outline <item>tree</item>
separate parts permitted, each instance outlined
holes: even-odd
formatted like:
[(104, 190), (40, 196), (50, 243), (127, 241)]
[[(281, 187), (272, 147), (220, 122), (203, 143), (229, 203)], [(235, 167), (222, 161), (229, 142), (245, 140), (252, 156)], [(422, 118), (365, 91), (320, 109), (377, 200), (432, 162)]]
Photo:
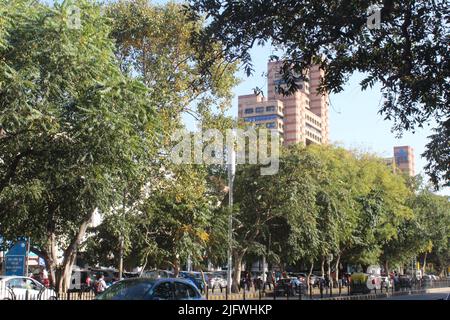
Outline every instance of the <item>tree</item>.
[[(192, 36), (203, 29), (203, 20), (191, 21), (182, 5), (171, 2), (164, 5), (153, 5), (145, 0), (136, 0), (126, 1), (120, 0), (106, 7), (106, 11), (113, 23), (112, 37), (116, 40), (116, 54), (123, 72), (142, 81), (149, 89), (155, 86), (159, 89), (151, 91), (151, 100), (157, 103), (158, 110), (165, 119), (163, 126), (168, 137), (172, 130), (180, 127), (181, 115), (189, 115), (200, 121), (202, 116), (215, 109), (225, 111), (231, 106), (232, 88), (238, 83), (235, 77), (236, 63), (231, 63), (224, 59), (219, 42), (212, 43), (206, 51), (190, 42)], [(203, 63), (207, 59), (212, 62), (206, 69), (202, 69)]]
[(356, 156), (351, 152), (339, 147), (331, 146), (317, 146), (309, 146), (309, 151), (319, 159), (321, 168), (317, 177), (317, 182), (320, 186), (316, 195), (316, 206), (318, 210), (317, 216), (318, 220), (319, 237), (321, 242), (319, 255), (322, 265), (328, 260), (328, 275), (331, 280), (331, 261), (328, 257), (332, 255), (335, 262), (334, 266), (335, 272), (335, 280), (337, 284), (339, 273), (339, 267), (342, 254), (353, 244), (353, 236), (358, 214), (358, 207), (356, 203), (356, 198), (359, 191), (358, 168), (358, 164)]
[(440, 273), (448, 266), (449, 260), (449, 244), (450, 234), (449, 230), (450, 216), (450, 203), (448, 197), (435, 195), (425, 188), (419, 191), (412, 201), (412, 205), (417, 221), (421, 228), (419, 234), (416, 234), (417, 239), (421, 240), (420, 244), (417, 248), (415, 254), (420, 255), (423, 272), (426, 270), (427, 258), (430, 254), (434, 258)]
[[(157, 115), (153, 104), (147, 100), (148, 91), (142, 84), (126, 77), (119, 70), (114, 55), (114, 46), (109, 36), (108, 20), (100, 14), (100, 7), (81, 0), (76, 2), (82, 13), (82, 23), (79, 29), (68, 23), (70, 1), (51, 8), (31, 1), (24, 1), (20, 11), (6, 10), (6, 19), (15, 22), (7, 26), (3, 34), (5, 46), (0, 48), (0, 123), (4, 132), (0, 139), (0, 233), (4, 237), (11, 240), (21, 236), (31, 237), (34, 244), (44, 257), (53, 283), (60, 291), (68, 288), (72, 269), (79, 247), (95, 212), (106, 212), (122, 203), (122, 191), (132, 183), (141, 183), (140, 175), (147, 170), (147, 164), (157, 151)], [(58, 249), (63, 251), (63, 259), (60, 265)]]
[[(221, 57), (218, 43), (205, 56), (216, 55), (216, 59), (205, 75), (200, 72), (200, 49), (189, 42), (192, 33), (197, 32), (202, 28), (202, 21), (188, 21), (187, 16), (181, 5), (173, 3), (162, 5), (154, 5), (142, 0), (132, 1), (118, 1), (106, 5), (105, 10), (106, 16), (110, 18), (112, 30), (110, 34), (116, 43), (115, 54), (123, 73), (139, 81), (148, 88), (148, 100), (154, 104), (159, 113), (161, 129), (159, 137), (162, 144), (158, 150), (159, 155), (148, 162), (148, 172), (141, 177), (146, 190), (137, 190), (132, 194), (127, 192), (124, 218), (118, 220), (110, 217), (106, 223), (119, 223), (123, 227), (121, 233), (127, 232), (125, 246), (131, 245), (128, 239), (133, 239), (133, 250), (128, 253), (133, 255), (141, 265), (151, 264), (162, 267), (178, 265), (189, 255), (188, 250), (193, 249), (192, 254), (193, 258), (198, 258), (198, 250), (205, 247), (205, 241), (198, 247), (198, 239), (190, 238), (196, 246), (177, 247), (178, 242), (171, 248), (168, 242), (162, 242), (162, 226), (164, 222), (164, 215), (172, 216), (171, 232), (178, 232), (179, 223), (187, 223), (181, 211), (186, 202), (192, 202), (196, 194), (186, 195), (179, 203), (174, 200), (176, 192), (189, 189), (190, 185), (186, 179), (187, 172), (200, 175), (205, 168), (197, 168), (187, 165), (185, 169), (175, 168), (168, 157), (174, 144), (170, 137), (174, 131), (185, 127), (182, 120), (183, 116), (190, 115), (202, 126), (209, 128), (218, 126), (231, 101), (231, 90), (237, 81), (235, 77), (236, 65), (228, 63)], [(215, 170), (211, 167), (204, 183), (197, 180), (197, 188), (208, 188), (208, 194), (215, 197), (213, 184), (209, 183), (209, 177)], [(210, 224), (211, 215), (219, 214), (214, 206), (201, 207), (205, 204), (200, 204), (196, 210), (205, 209), (202, 213)], [(167, 213), (161, 209), (162, 202), (169, 206), (177, 204), (177, 208)], [(202, 224), (198, 227), (206, 230), (209, 234), (215, 226)], [(184, 178), (174, 181), (166, 179), (173, 174)], [(159, 221), (159, 225), (155, 222), (155, 226), (148, 231), (150, 221)], [(111, 216), (122, 213), (118, 210), (111, 210)], [(91, 250), (95, 250), (95, 242), (90, 242)], [(143, 223), (136, 223), (137, 218), (143, 218)], [(213, 243), (219, 244), (215, 237), (211, 237)], [(97, 231), (101, 237), (102, 225)], [(178, 252), (180, 259), (174, 259)], [(126, 228), (130, 224), (134, 224), (132, 228)], [(108, 228), (119, 229), (110, 225)]]
[(167, 168), (167, 176), (160, 187), (151, 191), (151, 195), (144, 203), (141, 209), (140, 221), (138, 228), (145, 231), (141, 233), (146, 239), (146, 243), (155, 243), (155, 248), (145, 248), (148, 257), (158, 265), (172, 267), (177, 277), (182, 263), (190, 259), (194, 263), (200, 264), (204, 259), (207, 245), (209, 241), (208, 227), (215, 222), (210, 220), (213, 216), (211, 212), (218, 200), (214, 195), (207, 191), (207, 172), (201, 166), (193, 166), (183, 165), (178, 167), (174, 166)]
[(294, 146), (285, 152), (280, 160), (279, 174), (272, 176), (260, 176), (260, 165), (242, 165), (237, 168), (235, 183), (235, 205), (233, 209), (233, 241), (232, 248), (234, 271), (232, 287), (235, 293), (238, 289), (243, 258), (248, 254), (253, 254), (260, 256), (267, 254), (278, 258), (284, 254), (271, 245), (267, 251), (268, 237), (276, 230), (279, 235), (287, 231), (290, 237), (289, 241), (295, 248), (300, 257), (307, 254), (308, 245), (314, 247), (317, 243), (314, 213), (314, 181), (310, 171), (304, 169), (313, 165), (315, 159), (308, 156), (300, 146)]
[[(356, 264), (361, 264), (365, 266), (380, 262), (381, 257), (385, 244), (399, 236), (399, 231), (401, 226), (413, 217), (412, 211), (408, 204), (408, 200), (411, 195), (410, 189), (408, 188), (402, 175), (394, 173), (381, 160), (370, 155), (365, 155), (358, 161), (360, 162), (358, 174), (358, 178), (361, 182), (359, 185), (359, 192), (356, 199), (359, 205), (359, 211), (358, 218), (354, 234), (355, 239), (354, 245), (349, 248), (347, 256), (348, 260)], [(384, 260), (385, 266), (388, 266), (388, 261)]]
[[(432, 1), (396, 0), (370, 1), (287, 1), (283, 0), (269, 1), (226, 1), (194, 0), (189, 2), (193, 20), (205, 15), (210, 25), (192, 41), (208, 48), (210, 41), (222, 41), (229, 59), (241, 59), (248, 74), (252, 73), (253, 68), (249, 51), (256, 44), (272, 43), (279, 52), (283, 52), (282, 57), (272, 56), (276, 61), (279, 57), (285, 61), (281, 70), (287, 86), (279, 86), (280, 93), (289, 94), (297, 90), (296, 78), (310, 63), (317, 63), (326, 71), (321, 89), (336, 93), (343, 90), (343, 85), (354, 71), (364, 72), (365, 77), (360, 83), (362, 90), (371, 87), (377, 82), (381, 84), (384, 103), (379, 112), (387, 118), (395, 121), (394, 128), (400, 134), (405, 130), (414, 131), (424, 125), (437, 123), (437, 134), (432, 136), (425, 153), (429, 163), (428, 172), (436, 186), (440, 184), (449, 185), (450, 167), (446, 151), (450, 143), (448, 134), (438, 134), (448, 132), (450, 115), (449, 102), (449, 71), (450, 51), (447, 45), (449, 32), (447, 2), (442, 0)], [(372, 17), (369, 8), (374, 6), (380, 10), (381, 28), (370, 28), (366, 25)]]

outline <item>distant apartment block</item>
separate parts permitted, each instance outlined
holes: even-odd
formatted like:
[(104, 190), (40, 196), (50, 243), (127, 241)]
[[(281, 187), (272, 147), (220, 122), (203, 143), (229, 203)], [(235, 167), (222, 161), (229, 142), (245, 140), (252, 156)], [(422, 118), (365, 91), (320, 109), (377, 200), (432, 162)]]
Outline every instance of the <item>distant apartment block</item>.
[(329, 105), (328, 94), (317, 94), (317, 89), (324, 74), (324, 70), (320, 70), (318, 66), (313, 66), (308, 70), (307, 75), (308, 81), (298, 81), (299, 89), (293, 95), (284, 96), (276, 92), (276, 86), (282, 84), (282, 77), (279, 71), (281, 66), (282, 62), (268, 62), (268, 80), (267, 97), (254, 94), (238, 96), (238, 117), (246, 122), (254, 124), (258, 127), (265, 127), (279, 132), (285, 144), (289, 144), (302, 142), (306, 145), (313, 144), (327, 144), (329, 140)]
[(398, 147), (394, 147), (394, 156), (396, 168), (401, 171), (408, 174), (410, 176), (415, 176), (415, 165), (414, 150), (412, 147), (408, 146), (396, 146)]
[(410, 176), (415, 176), (415, 164), (414, 149), (409, 146), (398, 146), (394, 148), (394, 157), (384, 159), (387, 165), (392, 167), (395, 172), (400, 172), (405, 173)]

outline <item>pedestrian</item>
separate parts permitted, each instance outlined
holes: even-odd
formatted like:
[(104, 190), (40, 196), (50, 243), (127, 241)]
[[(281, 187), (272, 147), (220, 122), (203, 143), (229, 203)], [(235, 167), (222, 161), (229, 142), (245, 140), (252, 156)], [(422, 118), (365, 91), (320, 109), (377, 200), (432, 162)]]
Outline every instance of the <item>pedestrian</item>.
[(267, 277), (264, 289), (265, 291), (266, 286), (268, 286), (270, 291), (273, 288), (271, 287), (273, 282), (273, 273), (271, 272), (269, 272)]
[(330, 280), (328, 274), (325, 274), (325, 283), (324, 283), (326, 288), (329, 288), (330, 286)]
[(102, 272), (98, 277), (96, 282), (95, 283), (95, 294), (97, 295), (103, 292), (107, 289), (107, 287), (106, 283), (104, 279), (104, 275)]
[(251, 274), (249, 271), (247, 274), (246, 280), (245, 284), (246, 282), (246, 290), (249, 291), (250, 291), (252, 279), (251, 281)]
[(90, 276), (88, 273), (85, 280), (85, 291), (90, 291), (92, 285)]

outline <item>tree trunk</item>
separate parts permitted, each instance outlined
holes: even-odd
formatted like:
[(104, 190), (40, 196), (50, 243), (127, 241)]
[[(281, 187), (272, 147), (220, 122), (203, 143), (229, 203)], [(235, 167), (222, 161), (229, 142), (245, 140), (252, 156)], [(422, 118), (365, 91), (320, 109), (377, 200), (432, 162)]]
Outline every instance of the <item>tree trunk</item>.
[(339, 267), (341, 255), (339, 254), (338, 254), (335, 265), (335, 277), (334, 281), (337, 286), (339, 282)]
[(386, 275), (389, 275), (389, 265), (387, 260), (385, 260), (384, 264), (384, 268)]
[(57, 281), (56, 274), (58, 261), (56, 243), (56, 236), (53, 232), (48, 235), (48, 241), (46, 251), (44, 255), (44, 258), (46, 266), (48, 270), (50, 286), (54, 288), (57, 288)]
[(238, 293), (239, 291), (239, 286), (241, 278), (242, 265), (242, 261), (244, 256), (244, 253), (235, 253), (234, 256), (234, 262), (233, 260), (234, 268), (234, 272), (232, 278), (232, 285), (231, 287), (232, 293)]
[(331, 287), (333, 283), (333, 279), (331, 277), (331, 262), (329, 259), (327, 262), (327, 274), (330, 287)]
[(175, 258), (174, 262), (173, 263), (174, 272), (174, 276), (176, 279), (179, 275), (180, 271), (180, 262), (178, 258)]
[(307, 286), (309, 290), (311, 276), (313, 271), (314, 266), (314, 262), (311, 262), (311, 266), (307, 277)]
[(324, 264), (325, 266), (325, 262), (324, 258), (322, 258), (321, 263), (321, 276), (324, 277), (325, 275), (325, 269)]
[(73, 266), (76, 260), (78, 249), (83, 239), (86, 234), (87, 229), (92, 219), (94, 213), (93, 209), (92, 212), (84, 219), (79, 227), (78, 232), (64, 252), (64, 257), (62, 266), (61, 270), (61, 274), (58, 280), (58, 288), (59, 292), (66, 292), (70, 286), (70, 282), (72, 271)]
[(426, 268), (427, 252), (425, 252), (423, 262), (422, 271), (422, 275), (425, 275)]

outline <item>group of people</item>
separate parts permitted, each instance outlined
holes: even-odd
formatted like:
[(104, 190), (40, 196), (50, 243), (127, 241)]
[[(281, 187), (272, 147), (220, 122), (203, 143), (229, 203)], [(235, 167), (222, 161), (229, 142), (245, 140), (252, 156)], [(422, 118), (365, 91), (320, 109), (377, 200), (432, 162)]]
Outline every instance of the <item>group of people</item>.
[(43, 285), (47, 288), (49, 288), (50, 284), (50, 282), (47, 270), (46, 269), (42, 269), (38, 272), (40, 273), (31, 273), (30, 272), (29, 277), (37, 281)]
[(253, 287), (255, 291), (262, 290), (266, 290), (267, 286), (270, 290), (274, 288), (277, 281), (282, 278), (287, 278), (287, 274), (285, 272), (281, 274), (277, 275), (274, 271), (268, 273), (265, 281), (263, 280), (262, 275), (258, 275), (253, 278), (251, 272), (245, 271), (240, 281), (240, 290), (244, 289), (250, 291)]
[(108, 287), (107, 283), (106, 283), (104, 274), (102, 273), (101, 273), (97, 275), (95, 280), (93, 282), (89, 274), (86, 278), (85, 283), (85, 289), (86, 291), (90, 291), (92, 290), (96, 295), (101, 293), (105, 291)]

